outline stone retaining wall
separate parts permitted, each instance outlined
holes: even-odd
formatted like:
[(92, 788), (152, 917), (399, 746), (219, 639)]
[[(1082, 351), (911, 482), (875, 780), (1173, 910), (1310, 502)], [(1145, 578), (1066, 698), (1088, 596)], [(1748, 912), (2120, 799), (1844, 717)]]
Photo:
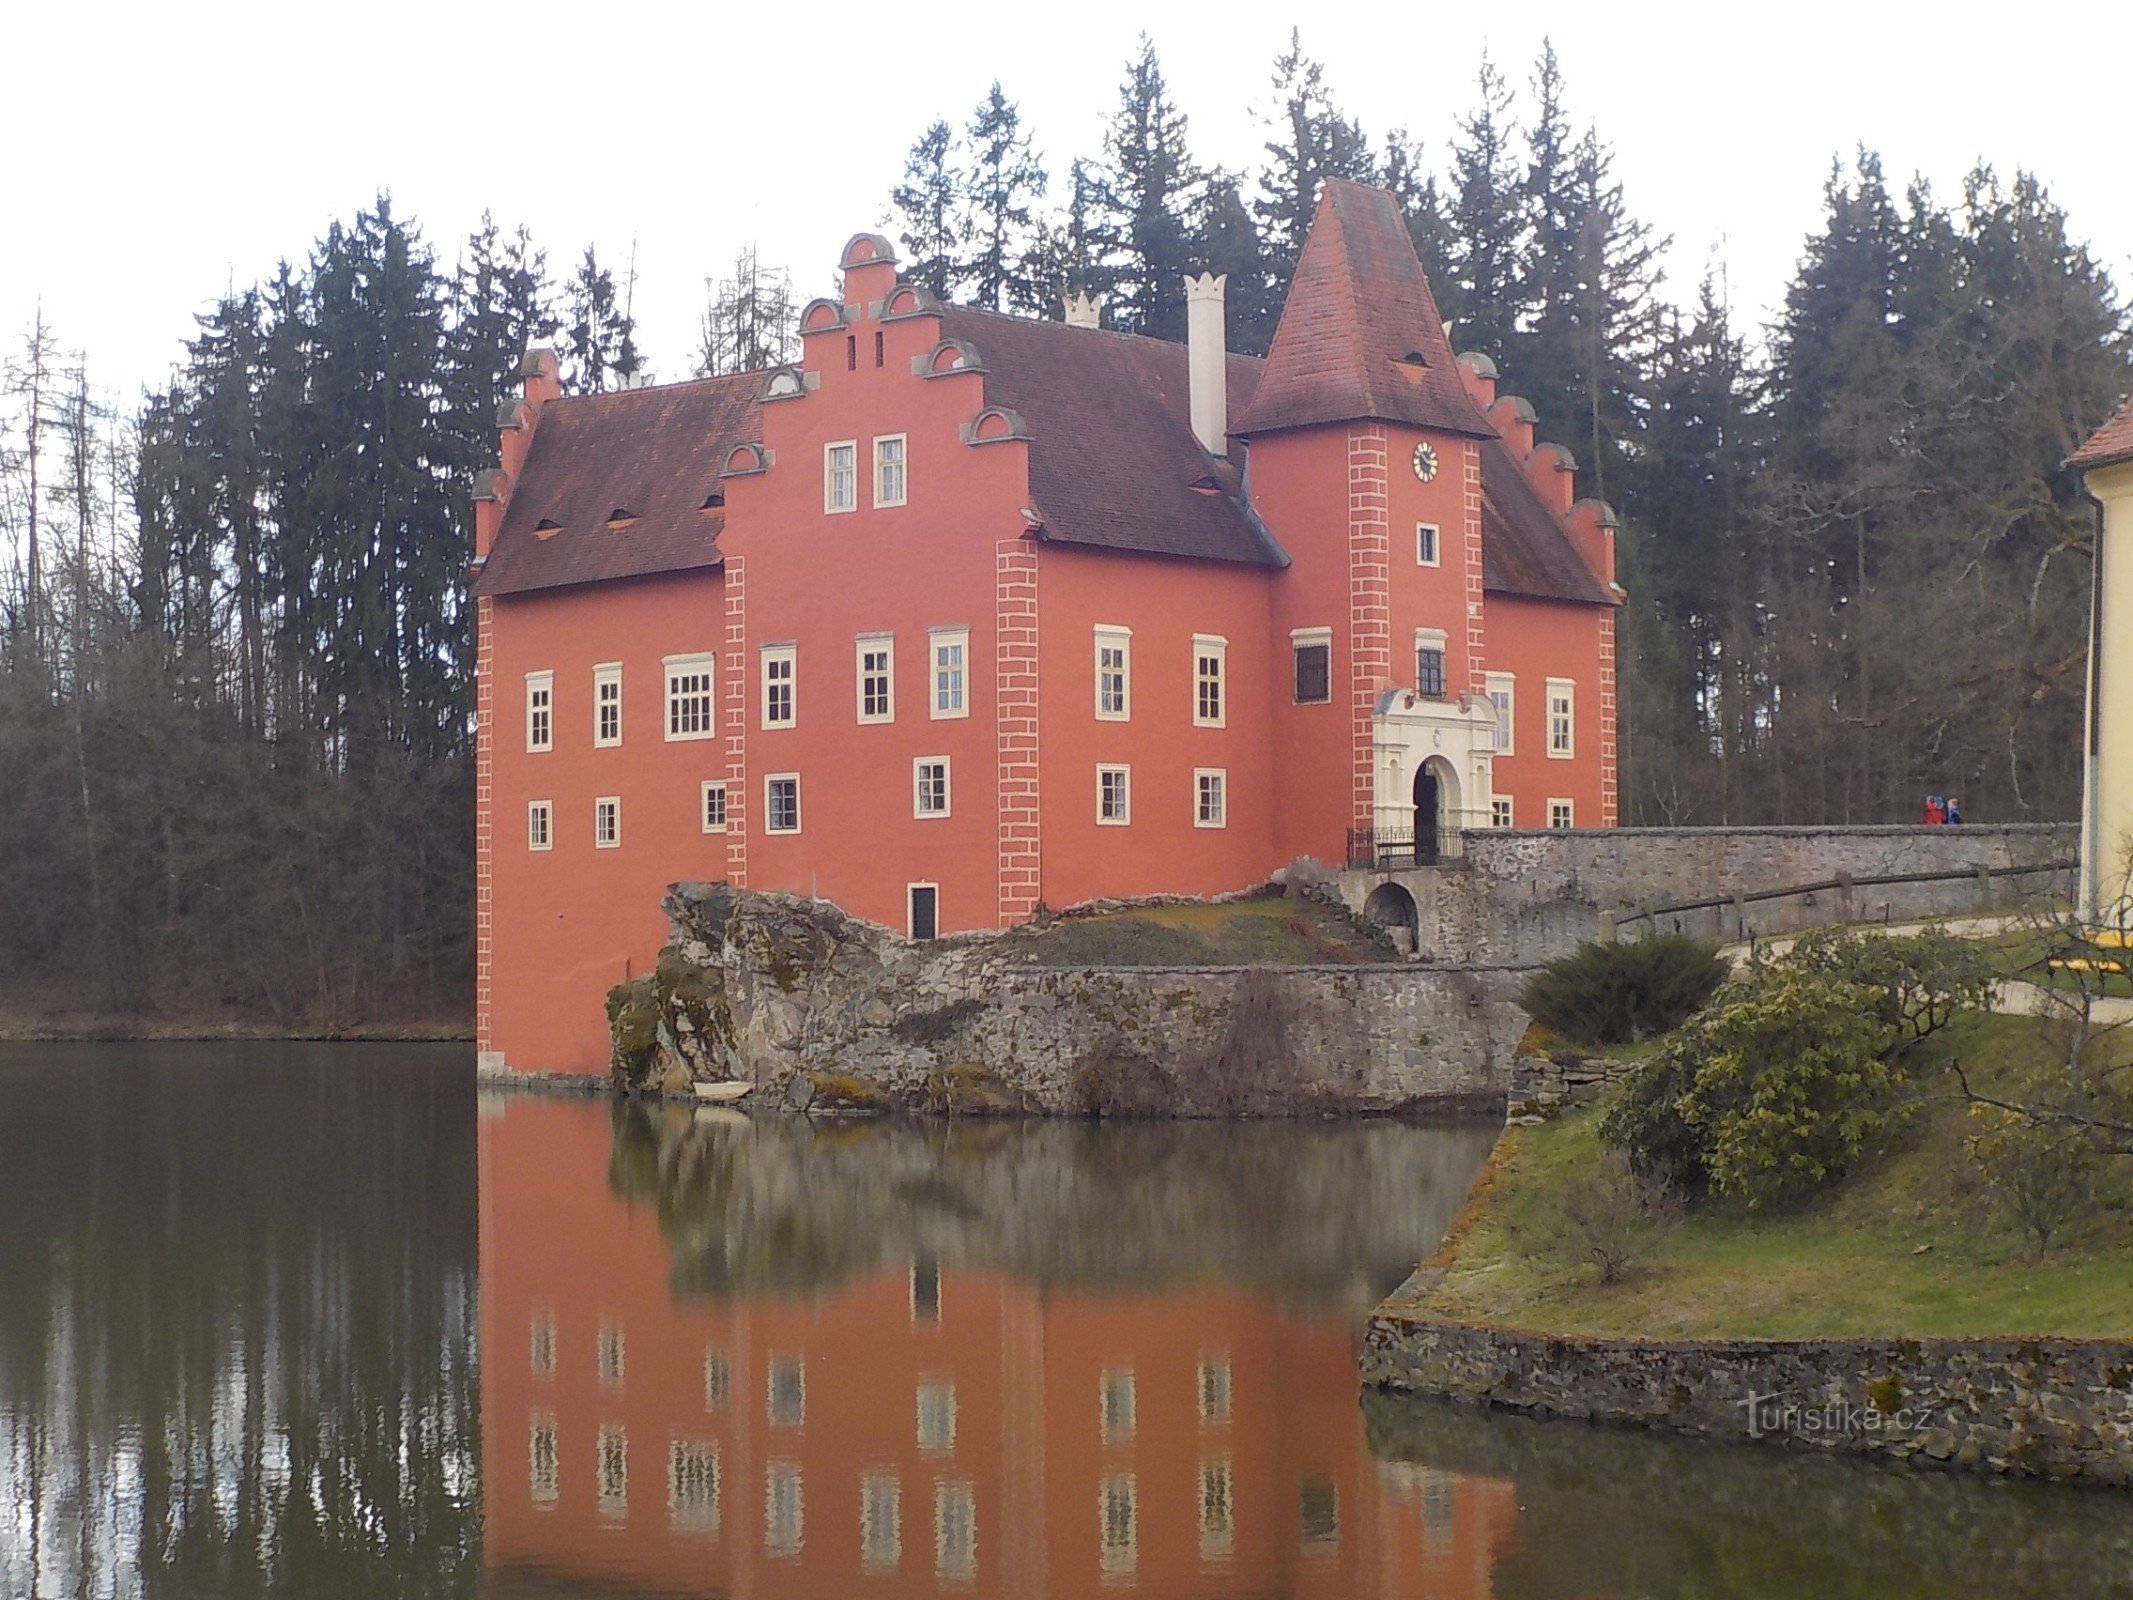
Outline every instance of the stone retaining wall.
[(723, 885), (682, 885), (668, 897), (672, 941), (654, 974), (616, 992), (617, 1078), (623, 1087), (686, 1094), (696, 1082), (744, 1080), (789, 1097), (926, 1108), (1190, 1115), (1266, 1115), (1328, 1110), (1384, 1111), (1406, 1107), (1502, 1109), (1525, 1016), (1516, 1004), (1520, 974), (1501, 969), (1434, 970), (1407, 964), (1164, 968), (1051, 966), (1034, 963), (997, 939), (974, 937), (913, 943), (825, 904), (787, 895), (738, 893)]
[(1636, 1424), (1725, 1438), (1762, 1440), (2017, 1474), (2133, 1487), (2133, 1340), (2002, 1339), (1648, 1340), (1577, 1337), (1490, 1328), (1436, 1319), (1420, 1310), (1432, 1276), (1420, 1273), (1373, 1315), (1361, 1365), (1366, 1384), (1562, 1417)]
[[(1593, 938), (1640, 936), (1645, 931), (1683, 932), (1724, 942), (1790, 933), (1827, 923), (1976, 915), (2014, 908), (2030, 897), (2068, 889), (2071, 872), (2007, 872), (2075, 858), (2079, 831), (2073, 824), (1965, 825), (1957, 827), (1755, 828), (1633, 828), (1578, 830), (1472, 830), (1461, 835), (1462, 858), (1431, 868), (1340, 873), (1341, 897), (1360, 914), (1383, 884), (1396, 884), (1414, 899), (1420, 954), (1433, 961), (1537, 965)], [(1640, 919), (1644, 910), (1828, 881), (1944, 872), (1966, 874), (1950, 881), (1853, 887)]]

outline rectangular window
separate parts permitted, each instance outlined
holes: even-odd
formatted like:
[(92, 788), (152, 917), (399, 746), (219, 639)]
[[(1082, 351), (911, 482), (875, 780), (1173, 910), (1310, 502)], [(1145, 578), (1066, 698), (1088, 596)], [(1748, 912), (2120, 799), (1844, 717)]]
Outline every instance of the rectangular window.
[(939, 1260), (914, 1258), (909, 1270), (911, 1318), (914, 1323), (938, 1324), (941, 1316), (941, 1278)]
[(824, 508), (826, 513), (850, 512), (856, 508), (856, 441), (826, 443), (824, 459)]
[(607, 849), (618, 848), (621, 842), (620, 799), (617, 795), (596, 798), (594, 837), (596, 848)]
[(1329, 1544), (1337, 1541), (1339, 1524), (1337, 1486), (1329, 1476), (1315, 1474), (1304, 1478), (1299, 1488), (1299, 1510), (1302, 1538), (1306, 1544)]
[(730, 1403), (730, 1366), (726, 1354), (716, 1346), (706, 1346), (704, 1358), (704, 1402), (706, 1411), (725, 1411)]
[(1233, 1474), (1230, 1458), (1222, 1457), (1203, 1460), (1200, 1467), (1199, 1518), (1200, 1546), (1202, 1559), (1214, 1559), (1228, 1554), (1232, 1548), (1234, 1521)]
[(1100, 1410), (1100, 1435), (1105, 1444), (1119, 1443), (1131, 1438), (1135, 1433), (1136, 1388), (1134, 1371), (1130, 1368), (1105, 1370), (1101, 1375), (1099, 1396)]
[(552, 827), (552, 802), (544, 800), (528, 802), (528, 849), (534, 851), (547, 851), (552, 849), (553, 840)]
[(1547, 679), (1548, 737), (1548, 754), (1551, 758), (1568, 759), (1574, 757), (1574, 684), (1569, 680)]
[(599, 1327), (596, 1347), (597, 1373), (602, 1384), (619, 1385), (625, 1380), (625, 1340), (622, 1325), (615, 1323), (603, 1323)]
[(526, 749), (530, 753), (552, 750), (553, 714), (553, 673), (549, 671), (526, 674)]
[(597, 1434), (597, 1504), (600, 1515), (606, 1518), (619, 1518), (626, 1515), (628, 1498), (628, 1448), (626, 1434), (620, 1427), (604, 1426)]
[(593, 740), (595, 747), (604, 748), (619, 746), (622, 741), (621, 699), (622, 687), (622, 668), (620, 664), (611, 663), (596, 666), (594, 670), (594, 719)]
[(1490, 809), (1491, 826), (1497, 828), (1514, 828), (1514, 807), (1512, 798), (1505, 796), (1496, 796), (1491, 798)]
[(1202, 1357), (1198, 1369), (1199, 1414), (1203, 1424), (1228, 1421), (1231, 1414), (1231, 1363), (1226, 1355)]
[(1416, 558), (1419, 565), (1436, 566), (1440, 565), (1439, 546), (1439, 530), (1438, 525), (1424, 522), (1416, 525)]
[(766, 1416), (772, 1427), (798, 1428), (804, 1425), (805, 1397), (805, 1373), (803, 1360), (794, 1356), (771, 1359), (767, 1374)]
[(1494, 748), (1497, 753), (1508, 755), (1514, 753), (1515, 676), (1509, 673), (1491, 672), (1485, 674), (1485, 686), (1487, 695), (1496, 712), (1497, 724), (1494, 735)]
[(795, 834), (801, 830), (799, 779), (798, 774), (782, 774), (765, 777), (765, 831), (774, 834)]
[(857, 642), (857, 716), (860, 723), (885, 723), (893, 720), (893, 641), (889, 635), (862, 635)]
[(1226, 769), (1195, 769), (1195, 826), (1202, 828), (1221, 828), (1226, 826)]
[(861, 1494), (862, 1563), (866, 1568), (877, 1571), (893, 1568), (900, 1563), (900, 1480), (894, 1473), (880, 1472), (866, 1474), (862, 1479)]
[[(666, 709), (665, 738), (669, 741), (706, 740), (715, 736), (714, 697), (714, 657), (710, 652), (668, 657), (664, 660)], [(619, 682), (616, 714), (619, 718)]]
[(1099, 719), (1124, 721), (1129, 719), (1130, 633), (1127, 629), (1099, 626), (1095, 632), (1095, 714)]
[(936, 1484), (934, 1518), (937, 1577), (967, 1583), (976, 1573), (974, 1487), (968, 1482), (946, 1481)]
[(552, 1419), (542, 1417), (532, 1421), (529, 1426), (529, 1452), (528, 1463), (529, 1499), (535, 1506), (546, 1508), (554, 1505), (558, 1494), (558, 1469), (556, 1428)]
[(908, 905), (907, 934), (914, 941), (930, 940), (937, 937), (939, 929), (938, 907), (939, 891), (936, 884), (915, 884), (907, 886)]
[(701, 825), (704, 834), (727, 832), (727, 785), (721, 781), (706, 781), (701, 786)]
[(874, 441), (874, 504), (878, 507), (899, 506), (905, 504), (907, 496), (906, 471), (906, 440), (904, 435), (877, 437)]
[(803, 1484), (800, 1465), (790, 1462), (771, 1462), (766, 1469), (765, 1492), (765, 1549), (772, 1557), (797, 1557), (801, 1552), (804, 1534)]
[(1196, 635), (1194, 641), (1194, 721), (1197, 726), (1221, 727), (1226, 723), (1226, 640), (1218, 636)]
[(1441, 699), (1445, 697), (1445, 649), (1440, 645), (1423, 645), (1417, 647), (1417, 690), (1424, 698)]
[(720, 1481), (718, 1448), (715, 1441), (670, 1440), (668, 1495), (670, 1524), (679, 1530), (715, 1537), (720, 1523)]
[(969, 637), (966, 629), (938, 629), (929, 634), (932, 678), (931, 715), (936, 719), (959, 718), (969, 716)]
[(1108, 1475), (1102, 1479), (1099, 1491), (1100, 1537), (1100, 1568), (1107, 1577), (1133, 1571), (1137, 1565), (1138, 1531), (1137, 1477), (1129, 1473)]
[(916, 1443), (921, 1451), (932, 1453), (951, 1451), (955, 1444), (957, 1412), (954, 1385), (942, 1382), (926, 1382), (918, 1385), (916, 1392)]
[(926, 756), (915, 759), (913, 765), (914, 791), (914, 816), (918, 818), (937, 818), (950, 816), (949, 760), (944, 756)]
[(1098, 800), (1097, 818), (1098, 824), (1123, 826), (1130, 824), (1130, 768), (1125, 766), (1098, 766), (1097, 771)]
[(529, 1367), (532, 1373), (538, 1376), (553, 1376), (556, 1366), (556, 1328), (553, 1313), (548, 1311), (535, 1311), (531, 1317), (530, 1332)]
[(761, 725), (766, 729), (793, 727), (796, 721), (796, 646), (789, 644), (765, 645), (761, 651), (762, 702)]
[(1554, 829), (1574, 829), (1574, 802), (1566, 798), (1550, 798), (1548, 804), (1549, 828)]
[(1293, 670), (1293, 699), (1296, 704), (1328, 703), (1331, 699), (1330, 674), (1331, 630), (1317, 629), (1292, 632)]

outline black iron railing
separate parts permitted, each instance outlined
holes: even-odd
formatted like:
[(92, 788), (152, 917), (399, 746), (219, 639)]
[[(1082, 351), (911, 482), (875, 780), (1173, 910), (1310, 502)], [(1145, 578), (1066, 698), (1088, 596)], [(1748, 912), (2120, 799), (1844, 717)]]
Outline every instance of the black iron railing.
[(1414, 828), (1396, 826), (1349, 829), (1347, 866), (1353, 869), (1409, 868), (1437, 864), (1445, 854), (1445, 841), (1441, 833), (1426, 832), (1418, 839)]

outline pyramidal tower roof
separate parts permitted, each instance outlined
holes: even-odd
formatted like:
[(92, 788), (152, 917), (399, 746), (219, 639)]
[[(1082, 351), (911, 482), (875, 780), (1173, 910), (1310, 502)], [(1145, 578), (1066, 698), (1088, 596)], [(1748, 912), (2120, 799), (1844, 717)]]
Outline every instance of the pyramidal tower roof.
[(1243, 435), (1349, 420), (1379, 420), (1413, 424), (1480, 438), (1496, 437), (1496, 430), (1468, 396), (1434, 299), (1397, 203), (1386, 190), (1331, 178), (1324, 185), (1254, 398), (1230, 431)]

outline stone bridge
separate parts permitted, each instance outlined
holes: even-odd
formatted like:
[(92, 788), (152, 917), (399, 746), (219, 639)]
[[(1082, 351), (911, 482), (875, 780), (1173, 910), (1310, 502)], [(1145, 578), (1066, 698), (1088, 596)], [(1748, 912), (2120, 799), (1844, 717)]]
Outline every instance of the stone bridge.
[(1954, 826), (1635, 828), (1580, 830), (1470, 830), (1461, 835), (1459, 855), (1434, 865), (1348, 868), (1338, 874), (1341, 896), (1350, 909), (1392, 928), (1425, 961), (1449, 965), (1530, 966), (1561, 956), (1581, 941), (1680, 932), (1723, 942), (1792, 933), (1823, 924), (1990, 914), (2070, 894), (2079, 832), (2073, 823)]

